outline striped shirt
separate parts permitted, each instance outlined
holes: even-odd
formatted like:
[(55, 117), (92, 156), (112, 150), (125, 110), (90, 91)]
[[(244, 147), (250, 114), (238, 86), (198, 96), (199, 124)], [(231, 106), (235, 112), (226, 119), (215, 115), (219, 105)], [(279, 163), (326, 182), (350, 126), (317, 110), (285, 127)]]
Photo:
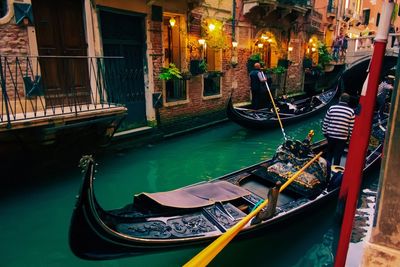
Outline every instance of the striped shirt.
[(324, 135), (328, 137), (337, 139), (346, 140), (350, 137), (353, 129), (354, 124), (355, 116), (354, 110), (347, 105), (347, 104), (343, 102), (339, 102), (338, 104), (330, 107), (324, 118), (323, 123), (322, 131)]

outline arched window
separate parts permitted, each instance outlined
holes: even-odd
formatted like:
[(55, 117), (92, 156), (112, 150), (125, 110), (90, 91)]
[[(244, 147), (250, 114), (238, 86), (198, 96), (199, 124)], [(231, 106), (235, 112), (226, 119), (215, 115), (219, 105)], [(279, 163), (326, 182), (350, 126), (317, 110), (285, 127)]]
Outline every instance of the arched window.
[(8, 0), (0, 0), (0, 18), (4, 17), (7, 14), (8, 10)]

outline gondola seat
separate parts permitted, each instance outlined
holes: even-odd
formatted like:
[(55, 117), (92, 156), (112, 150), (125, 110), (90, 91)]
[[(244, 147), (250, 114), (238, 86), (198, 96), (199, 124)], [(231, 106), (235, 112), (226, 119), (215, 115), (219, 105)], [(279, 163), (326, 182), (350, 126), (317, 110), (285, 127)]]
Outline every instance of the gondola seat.
[(218, 181), (216, 182), (211, 182), (203, 183), (192, 186), (170, 191), (154, 193), (142, 193), (134, 196), (134, 201), (135, 205), (139, 202), (144, 203), (149, 206), (158, 206), (181, 209), (191, 209), (209, 206), (216, 203), (229, 201), (241, 198), (252, 194), (247, 190), (226, 181)]

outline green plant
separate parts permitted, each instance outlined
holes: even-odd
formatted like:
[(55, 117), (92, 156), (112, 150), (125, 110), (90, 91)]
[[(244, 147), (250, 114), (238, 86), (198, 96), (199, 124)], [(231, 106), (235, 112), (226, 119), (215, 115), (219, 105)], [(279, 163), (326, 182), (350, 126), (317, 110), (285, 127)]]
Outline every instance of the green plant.
[(286, 68), (282, 66), (278, 66), (274, 68), (272, 68), (272, 72), (276, 74), (282, 74), (286, 72)]
[(205, 60), (201, 60), (199, 63), (199, 68), (203, 74), (204, 73), (207, 72), (208, 66)]
[[(201, 25), (201, 35), (206, 41), (208, 47), (214, 49), (226, 49), (230, 46), (228, 46), (228, 41), (227, 36), (224, 31), (223, 28), (223, 22), (213, 18), (206, 18)], [(212, 24), (216, 27), (212, 30), (210, 30), (208, 26), (209, 24)]]
[(163, 80), (178, 79), (182, 79), (182, 74), (175, 64), (171, 63), (170, 63), (168, 67), (162, 67), (161, 72), (159, 76), (159, 79)]
[(259, 64), (264, 65), (264, 63), (261, 59), (261, 57), (260, 53), (257, 53), (250, 55), (247, 61), (246, 65), (248, 72), (251, 72), (254, 68), (254, 64), (257, 63), (261, 63)]
[(333, 60), (333, 58), (331, 54), (329, 52), (325, 43), (319, 42), (318, 43), (318, 65), (319, 63), (322, 67), (323, 68)]

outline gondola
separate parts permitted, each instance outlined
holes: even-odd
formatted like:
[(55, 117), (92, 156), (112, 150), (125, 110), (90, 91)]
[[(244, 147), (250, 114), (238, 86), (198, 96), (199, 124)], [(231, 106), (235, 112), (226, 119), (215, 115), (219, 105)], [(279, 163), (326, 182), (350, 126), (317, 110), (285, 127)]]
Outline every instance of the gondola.
[[(100, 206), (95, 197), (94, 188), (95, 162), (91, 156), (84, 156), (81, 161), (85, 169), (80, 191), (72, 215), (69, 232), (69, 244), (72, 251), (76, 256), (83, 259), (98, 260), (110, 259), (147, 253), (151, 253), (210, 243), (254, 209), (262, 200), (268, 197), (283, 176), (275, 172), (279, 166), (289, 166), (289, 164), (279, 165), (282, 161), (282, 148), (288, 147), (292, 150), (309, 156), (323, 150), (326, 145), (325, 140), (310, 144), (294, 140), (288, 140), (278, 148), (273, 158), (231, 173), (207, 182), (203, 182), (171, 191), (155, 193), (143, 193), (135, 195), (134, 201), (123, 208), (107, 211)], [(268, 218), (254, 219), (243, 228), (238, 238), (249, 238), (255, 235), (265, 234), (274, 226), (300, 217), (313, 210), (320, 208), (329, 201), (336, 199), (339, 188), (338, 179), (332, 179), (310, 180), (311, 176), (317, 177), (321, 172), (324, 160), (320, 158), (318, 164), (306, 170), (307, 175), (299, 180), (292, 183), (274, 199), (276, 207)], [(364, 170), (364, 174), (380, 160), (384, 133), (382, 126), (373, 128), (377, 133), (369, 146)], [(339, 177), (339, 173), (332, 172), (331, 177)], [(307, 179), (314, 182), (307, 185)], [(322, 177), (329, 177), (322, 172)]]
[[(326, 109), (334, 100), (338, 90), (338, 86), (335, 85), (334, 87), (321, 93), (320, 94), (304, 98), (294, 99), (294, 102), (289, 104), (293, 104), (296, 106), (296, 110), (290, 110), (286, 100), (284, 101), (278, 99), (274, 101), (279, 109), (279, 116), (284, 126), (285, 125), (302, 121), (302, 119), (310, 117)], [(278, 119), (273, 109), (267, 109), (267, 108), (255, 110), (249, 106), (237, 107), (233, 106), (232, 98), (230, 96), (226, 110), (227, 116), (230, 120), (244, 127), (257, 130), (264, 130), (279, 127)]]

